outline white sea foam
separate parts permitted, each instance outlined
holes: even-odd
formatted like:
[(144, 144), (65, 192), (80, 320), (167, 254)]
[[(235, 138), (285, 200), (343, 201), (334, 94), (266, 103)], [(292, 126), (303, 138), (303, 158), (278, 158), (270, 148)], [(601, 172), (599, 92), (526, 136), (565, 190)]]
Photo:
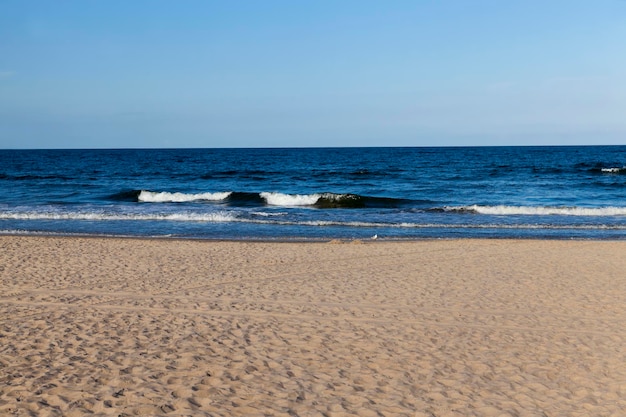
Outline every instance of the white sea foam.
[[(0, 212), (0, 220), (78, 220), (101, 221), (161, 221), (223, 223), (231, 222), (274, 225), (316, 227), (341, 227), (364, 228), (425, 229), (483, 229), (552, 230), (626, 230), (626, 225), (596, 224), (561, 225), (557, 224), (509, 224), (487, 223), (466, 224), (403, 222), (397, 223), (353, 221), (328, 221), (324, 220), (300, 221), (246, 218), (237, 216), (233, 213), (229, 212), (196, 213), (192, 212), (161, 214), (149, 214), (78, 212), (57, 213), (53, 212)], [(0, 234), (21, 234), (22, 230), (10, 230), (0, 230)], [(34, 233), (24, 231), (25, 235)]]
[(275, 217), (284, 216), (288, 214), (287, 212), (251, 212), (252, 215), (262, 217)]
[(142, 214), (130, 213), (85, 212), (49, 212), (27, 211), (25, 212), (0, 212), (0, 219), (23, 220), (79, 220), (102, 221), (130, 221), (134, 220), (145, 221), (185, 221), (208, 222), (230, 222), (238, 220), (236, 216), (228, 212), (195, 213), (191, 212), (179, 213), (160, 213), (152, 214), (146, 213)]
[(291, 207), (296, 206), (311, 206), (315, 204), (319, 199), (323, 195), (319, 194), (299, 195), (286, 194), (273, 192), (263, 192), (259, 194), (267, 203), (268, 205), (279, 206)]
[(344, 227), (367, 228), (389, 228), (412, 229), (508, 229), (533, 230), (537, 229), (558, 230), (626, 230), (626, 225), (607, 225), (601, 224), (595, 225), (591, 224), (575, 225), (535, 224), (500, 224), (494, 223), (472, 224), (427, 223), (412, 223), (408, 222), (398, 223), (371, 222), (341, 221), (320, 221), (304, 221), (300, 222), (284, 221), (268, 221), (259, 223), (300, 226), (323, 227), (333, 226)]
[(507, 206), (505, 205), (491, 206), (470, 205), (470, 206), (447, 207), (443, 208), (447, 211), (467, 211), (481, 214), (498, 215), (553, 215), (576, 216), (626, 216), (626, 207), (600, 207), (596, 208), (574, 207), (560, 207), (538, 206)]
[(169, 192), (155, 192), (142, 190), (138, 197), (138, 201), (143, 202), (161, 203), (168, 202), (184, 202), (199, 201), (203, 200), (208, 201), (220, 201), (228, 198), (231, 194), (231, 192), (218, 192), (212, 193), (208, 192), (204, 193), (190, 194), (177, 192), (173, 193)]

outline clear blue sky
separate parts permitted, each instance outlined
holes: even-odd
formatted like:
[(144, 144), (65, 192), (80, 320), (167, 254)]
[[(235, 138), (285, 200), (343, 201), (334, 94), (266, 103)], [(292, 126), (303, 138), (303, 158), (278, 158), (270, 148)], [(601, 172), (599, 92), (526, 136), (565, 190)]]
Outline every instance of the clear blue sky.
[(192, 1), (54, 1), (0, 0), (0, 148), (363, 146), (516, 145), (553, 144), (626, 144), (626, 0), (442, 0)]

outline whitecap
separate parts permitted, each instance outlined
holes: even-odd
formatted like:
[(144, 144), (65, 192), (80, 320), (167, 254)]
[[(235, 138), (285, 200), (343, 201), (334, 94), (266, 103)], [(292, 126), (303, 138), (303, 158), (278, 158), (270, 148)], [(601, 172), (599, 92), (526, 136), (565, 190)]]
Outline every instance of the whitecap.
[(138, 197), (138, 202), (164, 203), (167, 202), (184, 202), (199, 201), (203, 200), (208, 201), (220, 201), (228, 198), (231, 194), (231, 192), (216, 192), (212, 193), (210, 192), (191, 194), (177, 192), (173, 193), (169, 192), (155, 192), (142, 190)]
[(297, 195), (287, 194), (272, 192), (263, 192), (259, 194), (266, 202), (268, 205), (279, 206), (291, 207), (296, 206), (312, 206), (318, 201), (322, 194)]
[(608, 173), (619, 173), (625, 171), (626, 171), (626, 167), (622, 167), (620, 168), (616, 167), (613, 167), (609, 168), (603, 168), (602, 167), (601, 172)]

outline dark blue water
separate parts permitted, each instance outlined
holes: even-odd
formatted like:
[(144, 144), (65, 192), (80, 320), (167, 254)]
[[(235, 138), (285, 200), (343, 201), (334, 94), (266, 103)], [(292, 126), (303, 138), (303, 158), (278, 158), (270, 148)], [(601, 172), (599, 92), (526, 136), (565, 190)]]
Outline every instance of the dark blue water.
[(391, 148), (95, 150), (0, 150), (0, 233), (65, 234), (186, 237), (216, 239), (317, 239), (378, 237), (382, 239), (454, 238), (460, 237), (618, 239), (626, 238), (626, 147), (591, 147)]

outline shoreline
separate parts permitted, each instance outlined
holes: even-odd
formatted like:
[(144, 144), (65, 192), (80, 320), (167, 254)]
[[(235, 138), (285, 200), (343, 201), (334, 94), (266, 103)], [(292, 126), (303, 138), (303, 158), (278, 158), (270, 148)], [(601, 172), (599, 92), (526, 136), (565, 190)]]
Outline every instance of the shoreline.
[(378, 237), (374, 239), (370, 238), (320, 237), (308, 237), (254, 238), (221, 238), (203, 237), (161, 236), (120, 235), (65, 233), (41, 232), (29, 232), (15, 231), (17, 232), (0, 231), (0, 237), (27, 237), (83, 239), (103, 239), (175, 241), (219, 242), (283, 243), (350, 243), (354, 242), (365, 243), (401, 243), (439, 241), (513, 241), (582, 242), (626, 242), (626, 237), (622, 238), (557, 237), (538, 237), (534, 236), (524, 237), (503, 237), (497, 236), (485, 237)]
[(503, 239), (469, 239), (326, 241), (245, 241), (144, 238), (2, 235), (0, 245), (0, 414), (53, 416), (108, 415), (294, 415), (345, 416), (349, 415), (450, 416), (619, 415), (626, 406), (626, 278), (626, 241)]

